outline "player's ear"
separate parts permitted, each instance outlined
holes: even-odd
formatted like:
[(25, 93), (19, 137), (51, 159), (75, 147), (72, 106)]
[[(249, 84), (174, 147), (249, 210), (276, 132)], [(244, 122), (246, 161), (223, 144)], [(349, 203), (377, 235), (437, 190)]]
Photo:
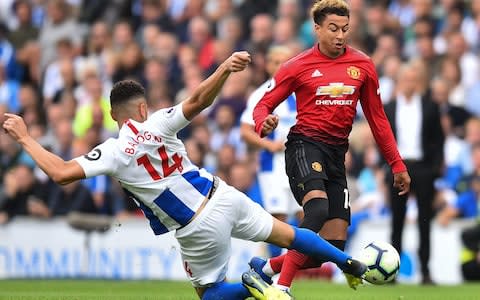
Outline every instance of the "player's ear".
[(146, 101), (141, 101), (139, 107), (139, 112), (142, 119), (142, 120), (146, 120), (148, 116), (148, 109)]

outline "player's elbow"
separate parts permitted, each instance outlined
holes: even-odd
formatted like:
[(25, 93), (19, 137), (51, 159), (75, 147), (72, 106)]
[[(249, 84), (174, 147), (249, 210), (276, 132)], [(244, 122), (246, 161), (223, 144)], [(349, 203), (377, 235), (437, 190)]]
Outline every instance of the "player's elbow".
[(61, 170), (58, 170), (52, 174), (50, 176), (52, 180), (56, 183), (61, 185), (65, 185), (70, 183), (74, 181), (65, 171)]

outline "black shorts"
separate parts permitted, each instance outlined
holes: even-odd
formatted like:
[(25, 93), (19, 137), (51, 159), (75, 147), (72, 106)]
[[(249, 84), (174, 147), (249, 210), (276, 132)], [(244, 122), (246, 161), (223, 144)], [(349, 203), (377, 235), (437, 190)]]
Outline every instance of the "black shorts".
[(286, 170), (291, 190), (297, 202), (301, 205), (304, 197), (309, 191), (316, 190), (321, 190), (327, 193), (329, 204), (329, 219), (340, 218), (345, 220), (350, 223), (350, 204), (345, 171), (345, 155), (349, 145), (329, 145), (321, 142), (315, 141), (303, 136), (295, 134), (289, 134), (285, 152)]

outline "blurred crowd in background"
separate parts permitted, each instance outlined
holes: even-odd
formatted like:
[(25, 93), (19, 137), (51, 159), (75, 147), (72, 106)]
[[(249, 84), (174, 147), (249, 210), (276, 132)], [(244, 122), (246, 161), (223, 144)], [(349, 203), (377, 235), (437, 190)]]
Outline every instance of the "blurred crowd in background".
[[(308, 13), (311, 0), (3, 0), (0, 4), (0, 124), (6, 111), (20, 114), (25, 120), (33, 137), (65, 160), (84, 154), (96, 145), (115, 135), (118, 129), (109, 112), (109, 92), (114, 82), (125, 79), (135, 79), (145, 86), (151, 111), (174, 105), (184, 99), (234, 51), (247, 50), (252, 56), (252, 64), (246, 71), (231, 74), (214, 105), (179, 133), (193, 162), (217, 175), (258, 202), (262, 201), (256, 177), (258, 166), (257, 151), (246, 146), (239, 132), (239, 119), (250, 93), (268, 79), (265, 68), (267, 51), (273, 45), (285, 45), (297, 53), (314, 45), (313, 24)], [(418, 91), (438, 104), (445, 136), (443, 177), (436, 179), (436, 199), (434, 205), (436, 221), (443, 225), (458, 217), (471, 218), (477, 216), (477, 206), (480, 196), (480, 28), (480, 0), (350, 0), (350, 44), (371, 56), (379, 74), (382, 100), (387, 104), (398, 93), (397, 74), (403, 63), (414, 63), (421, 80), (417, 81)], [(64, 215), (71, 211), (87, 212), (124, 218), (140, 216), (134, 204), (126, 198), (117, 183), (104, 176), (62, 186), (52, 183), (34, 163), (8, 135), (0, 131), (0, 224), (5, 224), (18, 214), (46, 218)], [(360, 220), (389, 216), (389, 200), (385, 195), (385, 167), (360, 108), (350, 139), (351, 143), (346, 165), (353, 213)], [(408, 210), (408, 220), (414, 222), (417, 213), (413, 194)]]

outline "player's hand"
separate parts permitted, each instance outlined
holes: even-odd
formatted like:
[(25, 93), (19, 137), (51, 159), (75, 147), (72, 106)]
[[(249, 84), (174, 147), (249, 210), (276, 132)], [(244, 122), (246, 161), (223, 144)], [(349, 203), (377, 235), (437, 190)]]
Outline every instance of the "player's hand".
[(28, 136), (28, 133), (26, 125), (22, 117), (19, 116), (14, 114), (6, 113), (4, 115), (6, 119), (3, 124), (3, 127), (6, 132), (13, 138), (17, 141), (19, 141), (24, 138)]
[(396, 173), (392, 176), (394, 176), (394, 180), (393, 185), (395, 188), (399, 189), (399, 191), (398, 195), (403, 195), (407, 194), (410, 190), (410, 187), (411, 179), (407, 171), (403, 171), (405, 172)]
[(231, 72), (238, 72), (244, 70), (251, 62), (251, 57), (249, 53), (245, 51), (241, 51), (239, 52), (234, 52), (225, 62), (227, 69)]
[(275, 115), (269, 114), (265, 119), (262, 125), (262, 131), (261, 129), (262, 136), (266, 136), (270, 134), (277, 126), (279, 121), (279, 117)]

